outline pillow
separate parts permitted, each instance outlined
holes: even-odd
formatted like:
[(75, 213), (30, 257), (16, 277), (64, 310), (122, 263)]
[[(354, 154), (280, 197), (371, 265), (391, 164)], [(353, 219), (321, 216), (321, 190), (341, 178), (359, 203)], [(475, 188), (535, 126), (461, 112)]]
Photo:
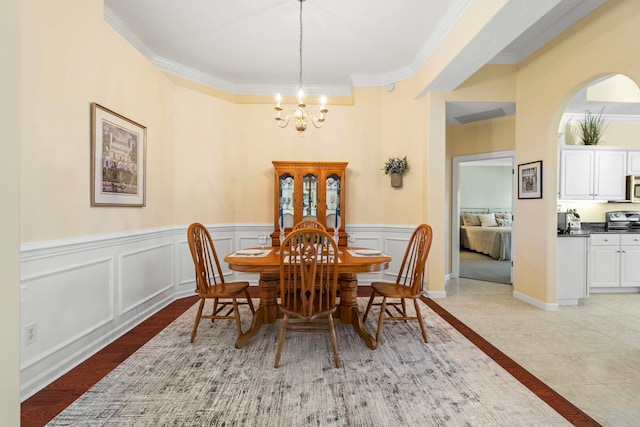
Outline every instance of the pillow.
[(488, 214), (478, 215), (479, 221), (480, 219), (481, 226), (485, 227), (489, 227), (498, 226), (494, 213), (490, 213)]
[(477, 215), (465, 214), (462, 217), (464, 226), (480, 226), (480, 221)]
[(506, 213), (497, 213), (499, 214), (495, 214), (496, 219), (499, 219), (512, 220), (512, 214)]
[(508, 219), (498, 218), (496, 218), (496, 223), (497, 221), (498, 226), (512, 226), (512, 220)]

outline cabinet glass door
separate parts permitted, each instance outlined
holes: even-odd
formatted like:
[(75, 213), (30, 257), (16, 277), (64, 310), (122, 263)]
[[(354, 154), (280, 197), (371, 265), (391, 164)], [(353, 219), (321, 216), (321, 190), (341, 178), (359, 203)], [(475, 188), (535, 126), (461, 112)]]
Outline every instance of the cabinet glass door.
[(317, 198), (318, 196), (318, 177), (314, 174), (307, 174), (303, 176), (302, 220), (317, 220), (318, 214)]
[(326, 179), (326, 189), (325, 193), (326, 197), (326, 228), (340, 229), (341, 223), (340, 211), (341, 191), (341, 180), (339, 175), (335, 174), (331, 174)]
[(278, 221), (280, 228), (292, 228), (294, 224), (295, 198), (295, 181), (293, 176), (287, 173), (279, 176), (279, 193), (280, 197), (279, 204), (279, 217)]

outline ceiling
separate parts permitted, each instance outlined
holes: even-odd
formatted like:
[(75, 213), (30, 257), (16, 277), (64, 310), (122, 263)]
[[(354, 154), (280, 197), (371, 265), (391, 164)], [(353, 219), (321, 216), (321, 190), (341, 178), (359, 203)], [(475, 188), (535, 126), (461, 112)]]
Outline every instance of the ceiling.
[[(160, 69), (233, 94), (272, 95), (276, 93), (294, 94), (299, 87), (299, 24), (301, 3), (297, 0), (239, 0), (226, 2), (206, 0), (177, 1), (173, 0), (104, 0), (104, 19)], [(332, 96), (351, 95), (354, 85), (384, 86), (391, 90), (395, 82), (414, 76), (452, 27), (477, 0), (305, 0), (303, 5), (303, 69), (302, 84), (307, 94)], [(451, 61), (425, 90), (452, 90), (486, 63), (517, 63), (602, 4), (603, 0), (509, 0), (505, 5), (468, 45)], [(451, 103), (446, 106), (450, 124), (458, 124), (515, 113), (514, 103)]]

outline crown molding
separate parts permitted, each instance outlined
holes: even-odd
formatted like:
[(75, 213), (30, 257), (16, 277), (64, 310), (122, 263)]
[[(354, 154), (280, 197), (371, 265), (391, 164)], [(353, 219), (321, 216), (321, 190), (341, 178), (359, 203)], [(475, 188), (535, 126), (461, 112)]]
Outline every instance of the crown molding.
[[(605, 123), (640, 123), (640, 115), (625, 115), (603, 114), (602, 117)], [(565, 113), (562, 117), (562, 121), (579, 121), (584, 119), (584, 113)]]
[(155, 55), (136, 35), (105, 5), (103, 12), (103, 20), (112, 27), (126, 40), (148, 59), (152, 60)]
[[(158, 68), (163, 71), (200, 84), (235, 95), (272, 95), (277, 92), (285, 96), (295, 95), (300, 87), (296, 86), (271, 85), (257, 84), (235, 84), (183, 65), (162, 57), (158, 56), (104, 4), (103, 20), (112, 27), (126, 40)], [(352, 96), (355, 86), (384, 86), (413, 77), (419, 70), (458, 20), (472, 0), (454, 0), (435, 30), (433, 36), (429, 38), (411, 64), (383, 74), (359, 74), (351, 76), (352, 84), (336, 86), (304, 86), (305, 94), (312, 96)]]
[[(104, 9), (104, 20), (111, 26), (126, 40), (151, 62), (154, 66), (163, 71), (194, 82), (234, 95), (262, 95), (271, 96), (279, 92), (284, 96), (295, 96), (300, 88), (296, 86), (250, 84), (235, 84), (156, 55), (151, 49), (146, 46), (105, 4)], [(352, 96), (353, 90), (353, 85), (337, 86), (304, 86), (305, 94), (309, 96)]]

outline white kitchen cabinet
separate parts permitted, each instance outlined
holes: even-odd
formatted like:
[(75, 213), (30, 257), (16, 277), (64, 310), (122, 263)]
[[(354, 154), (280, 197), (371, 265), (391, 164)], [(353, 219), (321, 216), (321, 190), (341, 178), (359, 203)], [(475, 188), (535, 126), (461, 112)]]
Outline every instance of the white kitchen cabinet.
[(616, 287), (620, 287), (620, 234), (593, 234), (590, 236), (589, 269), (589, 288)]
[(558, 237), (557, 251), (556, 288), (556, 297), (558, 305), (579, 305), (579, 299), (587, 297), (587, 258), (588, 240), (587, 236), (575, 237)]
[(622, 234), (621, 239), (620, 248), (621, 252), (620, 277), (620, 287), (640, 287), (640, 234)]
[(592, 234), (590, 238), (589, 259), (589, 288), (633, 288), (640, 287), (640, 234)]
[(627, 150), (627, 168), (626, 175), (640, 175), (640, 150)]
[(626, 196), (626, 188), (627, 154), (626, 150), (574, 147), (570, 147), (560, 150), (560, 173), (559, 198), (566, 200), (624, 200)]

